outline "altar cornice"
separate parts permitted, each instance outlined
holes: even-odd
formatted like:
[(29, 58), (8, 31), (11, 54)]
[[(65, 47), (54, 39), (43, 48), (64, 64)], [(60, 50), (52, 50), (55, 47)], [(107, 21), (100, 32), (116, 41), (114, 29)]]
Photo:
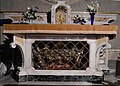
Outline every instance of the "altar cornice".
[(35, 33), (42, 33), (57, 34), (102, 34), (111, 35), (111, 34), (115, 35), (117, 34), (117, 30), (118, 26), (116, 25), (86, 25), (70, 24), (4, 24), (4, 33), (20, 34)]

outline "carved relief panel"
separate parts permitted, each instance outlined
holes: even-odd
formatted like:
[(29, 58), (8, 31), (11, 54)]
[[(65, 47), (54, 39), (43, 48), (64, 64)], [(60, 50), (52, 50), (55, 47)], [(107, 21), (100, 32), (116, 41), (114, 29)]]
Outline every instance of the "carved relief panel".
[(65, 4), (65, 1), (58, 1), (58, 4), (52, 6), (51, 13), (52, 14), (51, 17), (51, 23), (54, 24), (70, 24), (71, 22), (71, 9), (69, 5)]
[(63, 6), (59, 6), (56, 10), (55, 18), (56, 24), (63, 24), (67, 23), (66, 19), (67, 13), (67, 9)]

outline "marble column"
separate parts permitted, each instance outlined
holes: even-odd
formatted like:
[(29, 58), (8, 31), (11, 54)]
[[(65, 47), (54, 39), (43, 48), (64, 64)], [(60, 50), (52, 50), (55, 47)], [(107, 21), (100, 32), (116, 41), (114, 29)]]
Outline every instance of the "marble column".
[(90, 52), (89, 57), (89, 69), (93, 71), (95, 71), (96, 59), (95, 53), (96, 55), (97, 42), (96, 40), (88, 40), (87, 42), (90, 46), (89, 54)]

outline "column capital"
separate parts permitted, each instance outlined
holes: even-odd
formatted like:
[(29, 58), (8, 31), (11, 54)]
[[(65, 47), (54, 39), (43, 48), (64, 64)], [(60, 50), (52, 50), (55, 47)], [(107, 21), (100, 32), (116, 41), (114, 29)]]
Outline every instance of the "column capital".
[(33, 42), (36, 40), (31, 39), (26, 39), (25, 42), (29, 44), (35, 43)]
[(97, 40), (88, 40), (87, 42), (88, 44), (92, 44), (97, 42)]

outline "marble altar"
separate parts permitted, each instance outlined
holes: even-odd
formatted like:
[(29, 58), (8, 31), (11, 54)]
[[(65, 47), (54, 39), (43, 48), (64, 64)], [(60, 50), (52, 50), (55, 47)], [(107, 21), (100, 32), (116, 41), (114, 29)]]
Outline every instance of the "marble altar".
[[(74, 78), (79, 78), (76, 80), (81, 81), (83, 77), (86, 81), (89, 81), (90, 77), (95, 77), (93, 76), (99, 77), (98, 80), (102, 80), (103, 74), (104, 74), (102, 70), (108, 70), (107, 64), (108, 62), (107, 54), (106, 49), (109, 48), (110, 48), (109, 39), (109, 38), (113, 37), (114, 38), (117, 33), (117, 26), (113, 25), (108, 26), (102, 25), (85, 25), (57, 24), (50, 24), (52, 25), (46, 24), (21, 24), (8, 24), (4, 25), (4, 33), (14, 34), (13, 41), (12, 46), (13, 44), (13, 48), (15, 48), (15, 46), (19, 46), (21, 51), (23, 63), (21, 64), (24, 64), (20, 67), (19, 68), (20, 71), (18, 75), (19, 77), (19, 81), (34, 80), (34, 77), (37, 77), (36, 80), (45, 80), (45, 76), (46, 78), (46, 80), (51, 81), (58, 80), (56, 81), (62, 80), (69, 81), (74, 80), (70, 78), (66, 78), (69, 77), (74, 76)], [(83, 48), (87, 49), (86, 50), (85, 57), (84, 55), (82, 56), (86, 58), (90, 61), (85, 61), (87, 62), (87, 66), (81, 70), (79, 70), (79, 68), (74, 70), (74, 68), (72, 69), (56, 69), (58, 70), (50, 69), (35, 69), (34, 63), (32, 59), (35, 58), (34, 55), (35, 52), (32, 50), (35, 48), (32, 48), (35, 42), (43, 42), (42, 43), (47, 41), (49, 43), (53, 43), (50, 45), (49, 44), (46, 46), (49, 46), (48, 48), (54, 45), (58, 45), (53, 42), (58, 42), (61, 46), (65, 46), (66, 45), (62, 43), (64, 42), (68, 42), (67, 43), (71, 42), (73, 45), (71, 45), (73, 49), (75, 45), (73, 42), (81, 42), (76, 48), (80, 47), (78, 46), (84, 46), (76, 50), (80, 50)], [(41, 56), (41, 54), (40, 53), (42, 44), (41, 44), (36, 51), (37, 54)], [(63, 50), (65, 49), (72, 50), (67, 47), (67, 49), (65, 48), (61, 48), (57, 47), (57, 51), (58, 50)], [(59, 75), (60, 76), (65, 78), (64, 79), (60, 79)], [(44, 46), (42, 49), (47, 47)], [(77, 51), (80, 53), (81, 53), (81, 51)], [(20, 78), (24, 76), (24, 80), (23, 78)], [(53, 48), (53, 50), (56, 49), (56, 48)], [(89, 76), (86, 79), (85, 77)], [(35, 46), (38, 45), (37, 43)], [(68, 57), (70, 58), (69, 54)], [(84, 62), (83, 67), (85, 64)], [(46, 52), (44, 51), (43, 51), (44, 53)], [(54, 54), (54, 52), (51, 53)], [(85, 41), (85, 45), (84, 43)]]
[[(47, 21), (43, 24), (39, 23), (35, 24), (5, 24), (4, 27), (4, 34), (13, 34), (13, 42), (11, 43), (11, 47), (14, 48), (18, 45), (21, 52), (22, 64), (18, 69), (19, 71), (16, 72), (17, 77), (16, 77), (18, 81), (81, 81), (98, 82), (102, 82), (103, 80), (104, 71), (108, 71), (109, 70), (108, 65), (108, 59), (106, 50), (111, 47), (108, 41), (116, 37), (117, 33), (117, 28), (119, 28), (115, 25), (101, 25), (106, 23), (106, 21), (98, 24), (92, 25), (88, 25), (89, 21), (88, 23), (84, 25), (76, 24), (73, 23), (72, 18), (73, 14), (72, 14), (70, 6), (65, 4), (63, 1), (59, 1), (58, 4), (52, 6), (51, 13), (51, 24), (48, 24)], [(108, 18), (107, 16), (107, 21), (113, 17), (114, 16)], [(75, 12), (74, 15), (76, 14)]]

